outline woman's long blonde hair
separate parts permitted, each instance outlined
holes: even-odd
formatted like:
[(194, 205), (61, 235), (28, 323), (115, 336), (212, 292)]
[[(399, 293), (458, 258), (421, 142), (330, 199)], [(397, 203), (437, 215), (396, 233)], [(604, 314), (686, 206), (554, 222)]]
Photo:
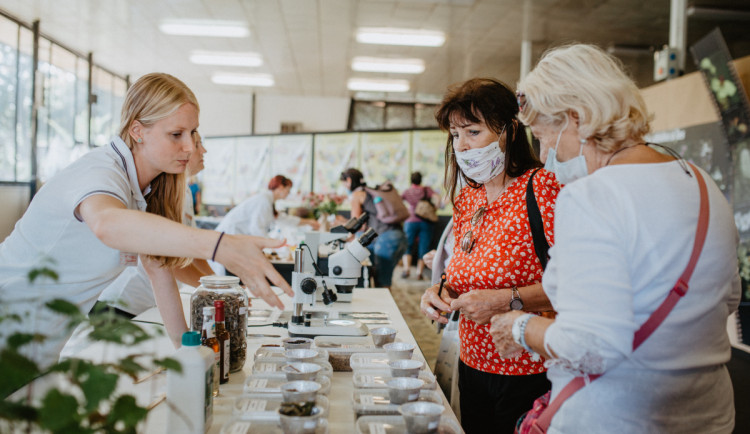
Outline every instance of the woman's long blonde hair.
[[(187, 103), (193, 104), (199, 111), (199, 105), (193, 92), (181, 81), (175, 77), (164, 73), (151, 73), (139, 78), (128, 91), (123, 104), (121, 116), (120, 137), (132, 151), (135, 143), (129, 132), (132, 122), (137, 121), (147, 127), (173, 114), (183, 105)], [(186, 186), (185, 173), (174, 174), (162, 173), (151, 182), (151, 191), (146, 195), (147, 207), (147, 212), (162, 216), (176, 222), (182, 222), (183, 203)], [(191, 262), (191, 258), (184, 258), (148, 255), (148, 257), (167, 267), (184, 266)]]

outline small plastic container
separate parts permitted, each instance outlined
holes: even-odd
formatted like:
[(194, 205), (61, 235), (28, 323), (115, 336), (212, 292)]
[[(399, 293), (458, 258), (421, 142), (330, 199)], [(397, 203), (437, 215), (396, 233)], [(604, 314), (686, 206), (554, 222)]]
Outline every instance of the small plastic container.
[[(355, 388), (364, 388), (368, 389), (377, 388), (387, 388), (387, 381), (393, 378), (389, 370), (385, 369), (386, 370), (358, 370), (353, 372), (352, 380)], [(419, 374), (417, 378), (421, 379), (425, 383), (423, 389), (435, 390), (436, 386), (436, 381), (434, 375), (427, 371), (422, 370)]]
[(395, 360), (388, 363), (389, 369), (390, 367), (390, 372), (393, 377), (406, 377), (417, 378), (424, 365), (422, 361), (410, 359), (405, 359), (401, 360)]
[(285, 358), (290, 362), (310, 362), (319, 357), (319, 353), (317, 350), (309, 349), (291, 349), (285, 351), (284, 354)]
[[(267, 359), (260, 359), (260, 361), (256, 360), (253, 365), (253, 373), (261, 373), (265, 374), (276, 373), (284, 373), (283, 367), (291, 363), (286, 360), (267, 361)], [(333, 373), (332, 367), (329, 362), (317, 358), (313, 363), (321, 367), (319, 374), (331, 377)], [(291, 362), (296, 363), (298, 362)]]
[(388, 356), (389, 360), (411, 359), (415, 348), (414, 344), (402, 342), (394, 342), (392, 343), (386, 344), (383, 346)]
[(394, 342), (397, 332), (398, 331), (394, 329), (389, 327), (380, 327), (369, 330), (370, 332), (373, 342), (376, 347), (381, 347), (386, 344)]
[(403, 377), (398, 377), (386, 381), (390, 401), (395, 404), (402, 404), (408, 402), (415, 401), (419, 398), (421, 389), (424, 385), (424, 381), (417, 378)]
[(316, 348), (324, 349), (328, 351), (329, 355), (328, 359), (333, 368), (334, 372), (343, 371), (350, 371), (353, 369), (350, 363), (351, 355), (357, 353), (384, 353), (384, 349), (375, 347), (370, 336), (358, 337), (319, 336), (314, 339)]
[[(279, 394), (266, 394), (260, 393), (258, 394), (245, 394), (235, 398), (232, 410), (233, 415), (241, 416), (247, 419), (262, 419), (279, 420), (278, 414), (278, 410), (283, 402), (283, 397)], [(326, 417), (329, 409), (329, 400), (325, 395), (318, 394), (315, 399), (315, 405), (321, 408), (323, 411), (322, 417)]]
[(312, 414), (308, 416), (292, 416), (283, 414), (279, 410), (280, 424), (284, 434), (315, 434), (323, 411), (315, 405), (312, 410)]
[[(260, 360), (265, 361), (292, 361), (286, 355), (287, 351), (292, 351), (292, 354), (299, 354), (300, 351), (311, 351), (315, 352), (315, 356), (311, 359), (305, 360), (303, 361), (311, 361), (315, 362), (324, 361), (328, 361), (329, 353), (324, 349), (313, 348), (309, 349), (304, 349), (286, 350), (282, 348), (272, 347), (261, 347), (256, 351), (255, 358), (256, 362)], [(298, 362), (303, 360), (294, 360)]]
[(388, 369), (389, 360), (386, 354), (382, 353), (356, 353), (351, 355), (350, 361), (350, 365), (353, 370), (370, 369)]
[(234, 276), (204, 276), (200, 278), (201, 285), (195, 290), (190, 299), (190, 312), (191, 330), (196, 331), (202, 330), (202, 307), (213, 307), (216, 300), (223, 300), (225, 304), (225, 323), (230, 336), (230, 372), (240, 371), (244, 366), (247, 354), (247, 311), (249, 304), (247, 295), (239, 285), (239, 278)]
[[(407, 430), (404, 418), (400, 415), (394, 416), (364, 416), (359, 418), (356, 423), (356, 434), (406, 434)], [(458, 423), (455, 419), (446, 417), (441, 417), (437, 431), (439, 434), (461, 434), (463, 431)]]
[[(226, 423), (221, 428), (220, 434), (285, 434), (280, 425), (279, 420), (250, 420), (241, 416), (235, 416)], [(321, 417), (318, 421), (318, 425), (313, 434), (328, 434), (329, 432), (327, 419)]]
[(409, 402), (400, 406), (399, 410), (403, 417), (406, 425), (407, 432), (411, 434), (428, 434), (437, 433), (440, 423), (441, 416), (445, 409), (443, 405), (434, 403), (424, 402)]
[(282, 372), (286, 373), (286, 377), (289, 381), (302, 380), (313, 380), (322, 369), (320, 365), (314, 363), (296, 362), (292, 362), (282, 367)]
[[(282, 394), (281, 386), (289, 382), (282, 372), (267, 374), (254, 374), (247, 377), (244, 386), (244, 391), (246, 394), (255, 393), (267, 393)], [(325, 395), (329, 394), (331, 387), (331, 381), (326, 375), (318, 375), (313, 381), (321, 385), (319, 393)]]
[(321, 389), (321, 385), (318, 383), (313, 381), (297, 380), (298, 381), (293, 381), (282, 384), (280, 387), (284, 402), (291, 402), (295, 403), (300, 402), (310, 402), (315, 400), (315, 398)]
[[(357, 417), (377, 415), (399, 415), (398, 409), (400, 404), (392, 402), (389, 395), (389, 389), (355, 389), (352, 395), (352, 407)], [(437, 391), (421, 389), (416, 400), (427, 402), (442, 403), (441, 395)]]
[(313, 339), (301, 337), (289, 337), (282, 340), (283, 344), (283, 348), (286, 350), (297, 349), (310, 349), (313, 343)]

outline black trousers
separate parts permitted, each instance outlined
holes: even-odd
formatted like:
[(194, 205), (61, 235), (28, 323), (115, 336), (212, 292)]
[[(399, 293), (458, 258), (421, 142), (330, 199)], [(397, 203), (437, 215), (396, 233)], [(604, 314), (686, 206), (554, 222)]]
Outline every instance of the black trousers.
[(533, 401), (551, 389), (551, 384), (546, 377), (546, 373), (520, 376), (492, 374), (477, 370), (459, 361), (459, 376), (458, 383), (460, 394), (461, 424), (467, 434), (480, 434), (485, 433), (502, 434), (514, 432), (515, 424), (520, 416), (532, 408)]

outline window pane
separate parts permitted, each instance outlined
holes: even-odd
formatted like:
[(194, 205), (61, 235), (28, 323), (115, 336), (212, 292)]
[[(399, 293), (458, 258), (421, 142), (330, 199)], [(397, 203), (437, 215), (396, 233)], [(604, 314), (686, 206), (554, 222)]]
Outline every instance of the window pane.
[(109, 73), (99, 68), (93, 67), (93, 92), (96, 96), (96, 102), (92, 107), (91, 131), (92, 135), (92, 145), (99, 146), (106, 144), (114, 133), (119, 123), (119, 115), (115, 120), (113, 117), (113, 83), (114, 77)]
[(437, 105), (427, 105), (417, 103), (419, 104), (415, 104), (415, 128), (439, 128), (436, 118), (435, 120), (435, 112), (437, 109)]
[(381, 102), (372, 102), (354, 101), (353, 120), (352, 126), (353, 130), (379, 130), (384, 128), (384, 113), (385, 103)]
[(415, 127), (413, 119), (414, 113), (414, 108), (413, 104), (402, 104), (388, 103), (386, 106), (386, 122), (385, 129), (407, 129)]
[(18, 26), (6, 19), (0, 17), (0, 181), (15, 181), (16, 143), (15, 128), (17, 81), (16, 75), (17, 71), (17, 52)]
[(18, 90), (16, 101), (17, 112), (16, 135), (17, 152), (16, 157), (16, 181), (31, 181), (31, 139), (32, 99), (33, 55), (33, 33), (28, 29), (21, 27), (19, 43)]

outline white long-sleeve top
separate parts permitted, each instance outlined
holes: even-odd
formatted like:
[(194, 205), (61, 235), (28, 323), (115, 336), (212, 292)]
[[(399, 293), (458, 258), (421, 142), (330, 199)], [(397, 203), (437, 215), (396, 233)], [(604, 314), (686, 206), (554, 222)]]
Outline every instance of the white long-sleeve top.
[[(558, 356), (547, 363), (553, 398), (575, 375), (605, 373), (601, 378), (583, 388), (565, 402), (554, 418), (549, 432), (579, 432), (599, 426), (607, 432), (723, 432), (733, 423), (732, 391), (723, 364), (729, 360), (731, 351), (726, 329), (727, 316), (738, 308), (740, 289), (736, 253), (738, 237), (729, 204), (707, 174), (702, 172), (708, 186), (710, 217), (706, 242), (689, 284), (689, 290), (654, 333), (633, 353), (632, 346), (634, 333), (664, 299), (686, 266), (693, 247), (700, 201), (696, 179), (687, 175), (678, 162), (608, 166), (563, 188), (558, 198), (555, 218), (556, 242), (550, 251), (551, 259), (543, 277), (543, 286), (559, 316), (545, 333), (545, 346)], [(711, 428), (707, 431), (706, 419), (711, 419)]]

